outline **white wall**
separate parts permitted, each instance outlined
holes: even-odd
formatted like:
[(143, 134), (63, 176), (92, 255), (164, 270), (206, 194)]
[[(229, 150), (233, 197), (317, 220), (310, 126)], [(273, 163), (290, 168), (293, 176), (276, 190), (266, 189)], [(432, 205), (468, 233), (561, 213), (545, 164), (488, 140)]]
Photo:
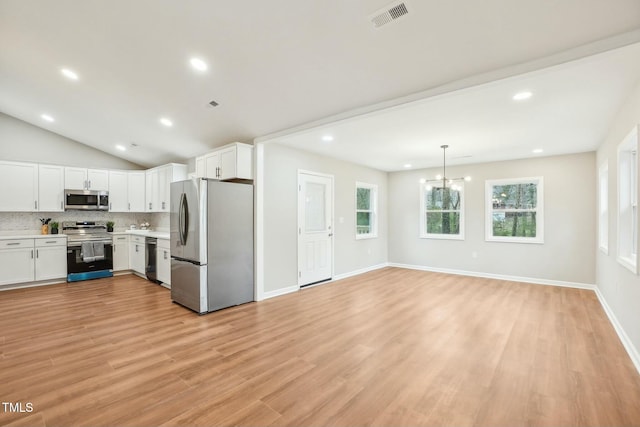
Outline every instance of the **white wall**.
[[(299, 169), (333, 175), (335, 189), (334, 274), (340, 275), (385, 263), (387, 259), (387, 173), (346, 162), (301, 151), (273, 143), (266, 143), (264, 147), (264, 292), (271, 292), (297, 285), (297, 174)], [(378, 239), (355, 240), (355, 181), (378, 184), (378, 206), (379, 218)]]
[(0, 113), (0, 160), (20, 161), (92, 168), (128, 169), (132, 170), (145, 169), (138, 165), (46, 130), (7, 115)]
[[(472, 182), (465, 182), (465, 241), (419, 239), (419, 206), (420, 178), (431, 178), (441, 172), (440, 168), (425, 170), (389, 173), (389, 262), (424, 267), (567, 282), (591, 285), (595, 283), (595, 261), (593, 251), (595, 244), (595, 196), (592, 191), (584, 189), (593, 189), (596, 181), (594, 152), (580, 154), (448, 167), (447, 176), (472, 176)], [(485, 180), (507, 178), (531, 177), (544, 176), (544, 219), (545, 227), (544, 244), (485, 242)]]
[[(640, 276), (634, 274), (616, 261), (617, 247), (617, 147), (628, 134), (632, 128), (640, 123), (640, 85), (639, 83), (617, 115), (604, 142), (597, 152), (596, 168), (608, 159), (609, 175), (609, 246), (608, 256), (599, 250), (597, 245), (594, 245), (596, 256), (596, 283), (602, 295), (634, 347), (636, 355), (640, 355)], [(597, 191), (597, 187), (593, 186), (593, 192)]]

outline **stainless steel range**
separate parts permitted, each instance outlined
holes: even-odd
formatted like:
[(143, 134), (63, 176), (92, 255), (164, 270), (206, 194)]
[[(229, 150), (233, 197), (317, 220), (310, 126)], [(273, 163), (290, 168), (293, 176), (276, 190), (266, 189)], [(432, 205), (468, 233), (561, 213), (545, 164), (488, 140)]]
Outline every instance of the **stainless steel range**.
[(67, 235), (67, 270), (68, 274), (67, 281), (71, 282), (113, 276), (112, 236), (107, 232), (106, 221), (79, 221), (75, 222), (62, 222), (63, 233)]

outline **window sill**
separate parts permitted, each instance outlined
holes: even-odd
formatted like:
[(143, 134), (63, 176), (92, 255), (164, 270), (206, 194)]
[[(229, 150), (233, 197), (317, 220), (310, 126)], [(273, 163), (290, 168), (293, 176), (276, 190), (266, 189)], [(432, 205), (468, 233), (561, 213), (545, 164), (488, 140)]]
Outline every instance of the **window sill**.
[(378, 237), (377, 234), (362, 234), (354, 236), (357, 241), (358, 240), (374, 239)]
[(623, 266), (632, 272), (632, 273), (637, 274), (637, 265), (636, 260), (629, 257), (625, 257), (617, 256), (617, 261)]
[(419, 236), (422, 239), (427, 239), (446, 240), (465, 240), (464, 235), (455, 235), (435, 234), (423, 234)]
[(516, 243), (537, 244), (544, 244), (544, 240), (540, 238), (533, 238), (511, 237), (502, 237), (486, 236), (484, 241), (491, 242)]

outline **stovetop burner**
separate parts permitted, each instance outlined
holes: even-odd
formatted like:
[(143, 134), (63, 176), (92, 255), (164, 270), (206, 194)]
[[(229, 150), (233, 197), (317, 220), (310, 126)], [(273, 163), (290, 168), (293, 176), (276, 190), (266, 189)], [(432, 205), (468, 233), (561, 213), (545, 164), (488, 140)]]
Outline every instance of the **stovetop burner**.
[(66, 221), (62, 223), (63, 233), (67, 235), (69, 242), (98, 241), (105, 241), (103, 242), (111, 241), (111, 237), (107, 230), (106, 221)]

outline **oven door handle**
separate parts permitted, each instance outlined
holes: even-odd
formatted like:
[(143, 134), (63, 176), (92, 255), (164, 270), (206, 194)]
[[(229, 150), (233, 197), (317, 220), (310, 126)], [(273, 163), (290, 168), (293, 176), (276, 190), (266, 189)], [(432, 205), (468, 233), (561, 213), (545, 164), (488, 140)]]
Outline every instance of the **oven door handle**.
[[(70, 248), (81, 248), (83, 242), (68, 242), (67, 247)], [(112, 245), (112, 241), (110, 240), (101, 241), (95, 240), (91, 240), (90, 243), (99, 242), (104, 243), (105, 246), (110, 246)]]

